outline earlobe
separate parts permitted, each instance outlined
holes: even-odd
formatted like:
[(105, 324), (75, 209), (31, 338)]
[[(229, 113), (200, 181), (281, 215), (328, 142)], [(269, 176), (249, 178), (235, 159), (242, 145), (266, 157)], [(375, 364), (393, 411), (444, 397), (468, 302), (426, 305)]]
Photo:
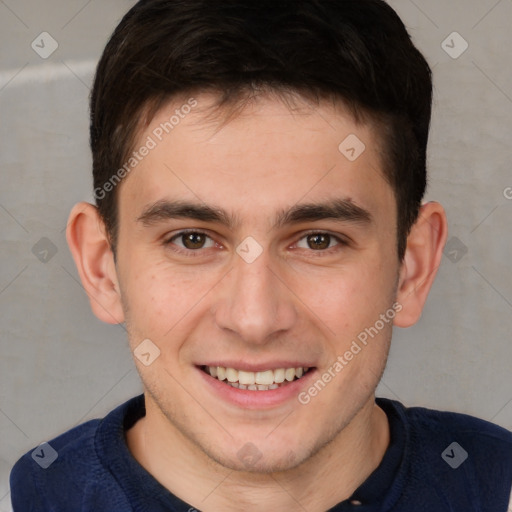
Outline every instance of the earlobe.
[(397, 294), (397, 301), (402, 305), (402, 309), (395, 317), (395, 325), (402, 327), (408, 327), (412, 325), (419, 319), (436, 274), (442, 259), (443, 251), (447, 236), (447, 224), (446, 215), (441, 205), (435, 202), (428, 202), (421, 207), (418, 219), (412, 228), (407, 241), (407, 246), (400, 272)]
[(104, 225), (99, 215), (97, 208), (91, 204), (83, 202), (74, 206), (69, 216), (66, 236), (69, 247), (72, 254), (83, 286), (89, 298), (92, 310), (99, 319), (107, 323), (116, 324), (123, 322), (124, 318), (119, 287), (114, 259)]

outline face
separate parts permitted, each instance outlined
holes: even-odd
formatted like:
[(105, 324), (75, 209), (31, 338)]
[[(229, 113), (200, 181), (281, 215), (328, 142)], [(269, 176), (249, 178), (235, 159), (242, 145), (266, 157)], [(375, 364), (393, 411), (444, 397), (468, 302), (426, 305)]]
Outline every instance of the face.
[(150, 406), (159, 412), (169, 431), (178, 433), (207, 456), (229, 468), (269, 471), (288, 469), (308, 459), (347, 427), (364, 407), (370, 404), (388, 353), (399, 264), (396, 251), (396, 207), (393, 192), (382, 175), (377, 136), (368, 126), (358, 125), (340, 109), (325, 104), (313, 111), (305, 104), (295, 113), (275, 99), (261, 98), (222, 127), (205, 118), (212, 96), (196, 96), (197, 108), (182, 117), (168, 134), (160, 128), (180, 106), (176, 102), (161, 109), (135, 146), (142, 147), (151, 137), (155, 145), (120, 185), (117, 272), (131, 348), (135, 351), (143, 340), (151, 340), (147, 366), (135, 358)]

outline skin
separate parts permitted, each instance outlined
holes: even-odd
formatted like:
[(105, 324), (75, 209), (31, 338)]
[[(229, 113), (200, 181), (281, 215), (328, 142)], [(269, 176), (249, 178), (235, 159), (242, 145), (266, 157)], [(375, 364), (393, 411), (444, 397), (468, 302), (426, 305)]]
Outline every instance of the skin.
[[(295, 397), (273, 406), (244, 407), (225, 400), (201, 376), (196, 365), (226, 361), (258, 364), (274, 361), (296, 361), (315, 367), (316, 379), (342, 356), (361, 332), (373, 325), (395, 302), (401, 305), (393, 324), (405, 328), (418, 320), (440, 262), (447, 232), (445, 213), (438, 203), (426, 203), (409, 236), (405, 259), (400, 263), (396, 250), (396, 204), (393, 191), (382, 175), (378, 136), (370, 126), (357, 125), (343, 109), (322, 103), (314, 109), (299, 98), (300, 110), (292, 111), (275, 97), (263, 96), (248, 105), (241, 114), (221, 127), (205, 117), (213, 96), (198, 95), (199, 108), (192, 111), (139, 164), (119, 186), (119, 235), (115, 261), (96, 207), (80, 202), (71, 213), (67, 238), (94, 313), (108, 323), (126, 322), (132, 352), (146, 338), (160, 349), (160, 356), (147, 367), (134, 357), (143, 383), (147, 413), (127, 434), (127, 444), (137, 460), (171, 492), (202, 511), (264, 510), (266, 506), (279, 510), (303, 509), (321, 512), (348, 498), (379, 464), (389, 443), (389, 426), (385, 413), (375, 405), (374, 393), (385, 366), (393, 323), (389, 322), (306, 406)], [(328, 218), (275, 224), (281, 213), (304, 204), (325, 204), (341, 199), (366, 211), (369, 219)], [(186, 218), (140, 218), (157, 202), (178, 200), (223, 209), (233, 224)], [(366, 150), (352, 163), (337, 148), (352, 133), (366, 144)], [(139, 137), (137, 147), (181, 105), (174, 101), (163, 107)], [(263, 248), (260, 257), (248, 264), (235, 249), (250, 235)], [(189, 250), (177, 233), (185, 229), (206, 233), (204, 248)], [(331, 234), (326, 246), (310, 245), (309, 233)], [(249, 450), (260, 457), (249, 465), (240, 455)], [(298, 389), (306, 392), (312, 382)]]

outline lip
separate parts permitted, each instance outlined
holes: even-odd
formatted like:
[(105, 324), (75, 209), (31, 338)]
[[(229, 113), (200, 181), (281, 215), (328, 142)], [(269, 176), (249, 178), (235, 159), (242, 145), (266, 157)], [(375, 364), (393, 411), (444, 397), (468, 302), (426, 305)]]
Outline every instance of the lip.
[[(205, 383), (210, 392), (224, 401), (241, 408), (254, 410), (259, 409), (270, 409), (281, 405), (291, 400), (297, 401), (297, 397), (303, 388), (309, 387), (311, 380), (315, 378), (317, 372), (316, 368), (312, 368), (302, 377), (276, 389), (264, 391), (259, 391), (241, 390), (233, 387), (211, 376), (201, 369), (201, 367), (196, 367), (199, 376)], [(247, 365), (242, 365), (246, 368), (253, 366)], [(210, 366), (223, 366), (213, 364)], [(265, 369), (271, 369), (267, 365)], [(247, 370), (250, 371), (258, 371), (256, 370)]]
[(291, 361), (277, 361), (273, 360), (273, 362), (253, 364), (241, 361), (224, 361), (222, 362), (218, 361), (198, 364), (197, 367), (206, 366), (232, 368), (248, 372), (260, 372), (262, 371), (292, 368), (306, 367), (311, 368), (315, 366), (314, 364), (308, 364), (303, 362)]

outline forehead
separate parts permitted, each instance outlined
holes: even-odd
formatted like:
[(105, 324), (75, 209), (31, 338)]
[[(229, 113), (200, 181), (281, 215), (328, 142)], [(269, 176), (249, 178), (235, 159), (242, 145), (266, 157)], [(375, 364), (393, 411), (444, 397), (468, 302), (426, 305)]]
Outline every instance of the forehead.
[(208, 93), (171, 101), (160, 108), (147, 127), (139, 134), (135, 147), (140, 159), (123, 184), (120, 202), (129, 201), (132, 206), (141, 209), (150, 202), (160, 199), (185, 199), (226, 206), (240, 213), (245, 210), (249, 213), (253, 204), (277, 209), (285, 204), (294, 204), (305, 198), (327, 200), (343, 196), (369, 208), (379, 200), (392, 199), (392, 191), (383, 176), (379, 138), (372, 125), (357, 124), (342, 105), (323, 103), (313, 106), (299, 99), (292, 107), (275, 97), (261, 96), (248, 103), (232, 117), (228, 108), (216, 112), (212, 110), (216, 97)]

